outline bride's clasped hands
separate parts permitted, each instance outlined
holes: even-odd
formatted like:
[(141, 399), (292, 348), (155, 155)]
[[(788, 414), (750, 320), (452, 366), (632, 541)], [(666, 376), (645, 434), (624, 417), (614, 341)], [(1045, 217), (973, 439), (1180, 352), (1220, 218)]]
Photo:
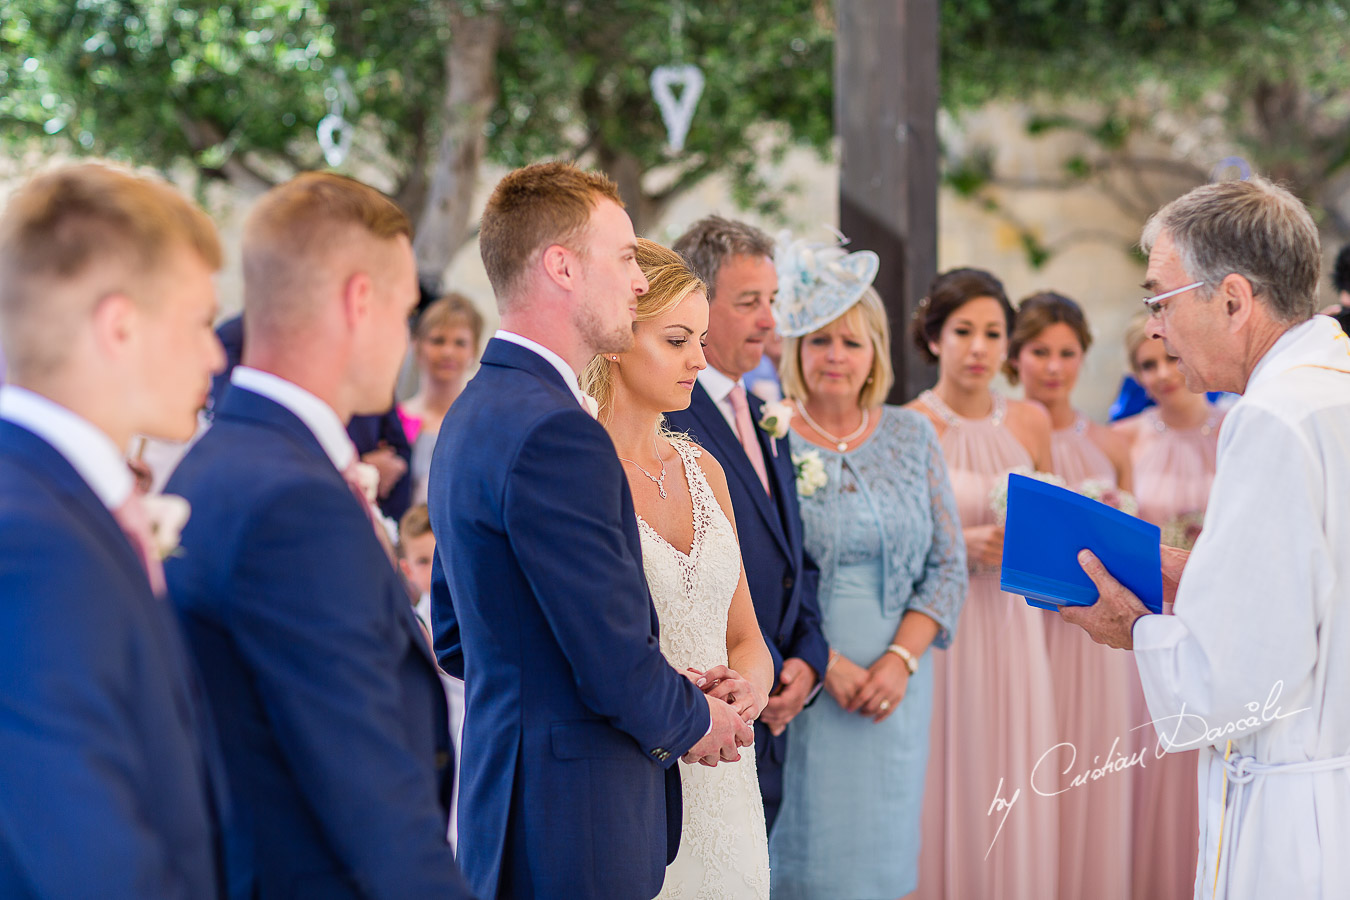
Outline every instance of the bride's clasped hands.
[(766, 692), (753, 682), (727, 666), (719, 665), (702, 672), (691, 667), (685, 670), (685, 674), (708, 695), (722, 700), (731, 706), (742, 718), (745, 723), (749, 724), (756, 720), (767, 705), (768, 700)]

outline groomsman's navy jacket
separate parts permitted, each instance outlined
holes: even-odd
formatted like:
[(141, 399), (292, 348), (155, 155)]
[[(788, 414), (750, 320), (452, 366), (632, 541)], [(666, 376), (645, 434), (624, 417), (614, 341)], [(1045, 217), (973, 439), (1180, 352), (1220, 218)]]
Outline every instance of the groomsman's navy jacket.
[(94, 897), (121, 900), (218, 897), (223, 886), (216, 809), (223, 796), (222, 767), (195, 691), (189, 663), (170, 605), (153, 594), (144, 568), (109, 510), (63, 455), (38, 435), (0, 419), (0, 898)]
[(445, 700), (429, 649), (397, 575), (372, 530), (372, 522), (308, 426), (287, 408), (257, 393), (231, 385), (217, 409), (212, 427), (189, 452), (165, 488), (193, 505), (180, 553), (165, 566), (170, 592), (179, 610), (219, 725), (234, 804), (232, 839), (253, 854), (260, 898), (460, 898), (470, 896), (445, 840), (452, 773)]

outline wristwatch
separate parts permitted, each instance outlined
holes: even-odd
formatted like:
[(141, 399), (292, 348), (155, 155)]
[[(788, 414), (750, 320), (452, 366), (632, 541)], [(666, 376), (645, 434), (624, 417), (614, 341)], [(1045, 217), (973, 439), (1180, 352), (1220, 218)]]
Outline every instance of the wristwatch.
[(895, 654), (902, 660), (911, 676), (917, 672), (919, 664), (918, 659), (906, 648), (898, 644), (889, 644), (886, 652)]

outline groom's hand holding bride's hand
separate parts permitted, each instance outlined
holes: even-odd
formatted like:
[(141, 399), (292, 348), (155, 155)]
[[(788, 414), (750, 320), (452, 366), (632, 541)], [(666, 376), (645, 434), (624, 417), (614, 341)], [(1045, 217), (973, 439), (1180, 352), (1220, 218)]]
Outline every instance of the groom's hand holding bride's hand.
[(750, 725), (744, 721), (736, 710), (721, 699), (705, 694), (711, 717), (711, 730), (681, 758), (687, 763), (697, 762), (714, 768), (720, 761), (733, 762), (740, 760), (739, 747), (754, 745), (754, 732)]
[(685, 671), (705, 693), (725, 701), (735, 709), (745, 722), (752, 723), (763, 710), (767, 703), (767, 696), (751, 682), (734, 670), (720, 664), (704, 672), (691, 668)]

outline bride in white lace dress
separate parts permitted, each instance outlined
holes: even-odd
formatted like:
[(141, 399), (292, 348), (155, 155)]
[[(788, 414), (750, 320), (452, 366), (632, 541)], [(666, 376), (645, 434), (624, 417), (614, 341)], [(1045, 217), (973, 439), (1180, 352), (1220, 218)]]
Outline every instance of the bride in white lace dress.
[[(596, 358), (581, 375), (582, 386), (599, 402), (599, 418), (610, 433), (627, 472), (639, 521), (645, 572), (659, 618), (661, 648), (670, 663), (714, 696), (727, 701), (750, 723), (765, 706), (773, 666), (756, 620), (742, 568), (725, 473), (707, 451), (662, 430), (662, 412), (688, 407), (696, 375), (706, 364), (700, 345), (709, 321), (705, 287), (676, 253), (651, 242), (639, 240), (637, 259), (651, 287), (639, 298), (633, 350)], [(770, 883), (765, 823), (752, 746), (741, 747), (739, 761), (722, 761), (714, 767), (682, 760), (683, 827), (678, 855), (668, 868), (659, 898), (768, 900)]]

